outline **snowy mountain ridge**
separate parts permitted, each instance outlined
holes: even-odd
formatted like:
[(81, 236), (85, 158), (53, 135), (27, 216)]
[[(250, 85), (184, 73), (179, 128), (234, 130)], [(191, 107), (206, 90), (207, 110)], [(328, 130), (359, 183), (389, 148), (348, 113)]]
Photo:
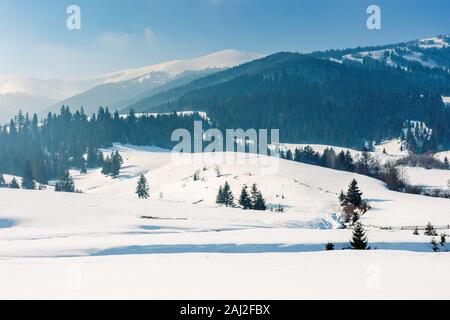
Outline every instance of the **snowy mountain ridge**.
[(323, 55), (330, 60), (337, 63), (350, 62), (358, 63), (362, 64), (370, 62), (371, 60), (383, 63), (392, 67), (400, 67), (405, 70), (410, 69), (410, 64), (415, 63), (427, 68), (441, 68), (445, 70), (449, 70), (450, 66), (446, 60), (441, 58), (440, 55), (446, 56), (448, 54), (446, 51), (450, 46), (450, 35), (439, 36), (421, 39), (404, 43), (367, 48), (360, 48), (348, 50), (344, 50), (330, 56)]
[[(11, 76), (0, 76), (0, 121), (6, 121), (20, 109), (30, 113), (46, 111), (55, 111), (60, 108), (62, 104), (74, 104), (73, 108), (77, 108), (97, 102), (95, 98), (104, 98), (114, 93), (118, 84), (122, 90), (120, 96), (126, 99), (145, 92), (145, 91), (162, 85), (183, 75), (188, 72), (199, 72), (203, 70), (218, 70), (236, 66), (265, 56), (257, 53), (242, 52), (235, 50), (224, 50), (193, 59), (168, 61), (158, 64), (138, 68), (121, 70), (103, 75), (83, 78), (65, 79), (41, 79), (29, 77)], [(28, 96), (34, 96), (40, 101), (48, 102), (30, 106), (19, 99), (15, 100), (10, 97), (16, 97)], [(100, 95), (96, 90), (86, 98), (79, 95), (101, 85)], [(101, 101), (103, 106), (117, 101)], [(4, 95), (9, 95), (9, 100), (1, 99)], [(126, 96), (126, 92), (130, 92), (130, 97)], [(47, 110), (50, 106), (55, 103), (54, 107)], [(70, 97), (77, 97), (72, 101)], [(96, 109), (100, 105), (95, 105)]]

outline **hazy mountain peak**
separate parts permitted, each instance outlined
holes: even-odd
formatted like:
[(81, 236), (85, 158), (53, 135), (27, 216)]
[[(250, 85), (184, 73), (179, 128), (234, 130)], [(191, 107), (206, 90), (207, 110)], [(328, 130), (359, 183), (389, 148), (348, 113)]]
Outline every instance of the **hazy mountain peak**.
[(140, 68), (123, 70), (109, 74), (105, 76), (107, 78), (104, 83), (116, 83), (144, 77), (151, 73), (163, 72), (168, 74), (170, 77), (174, 77), (186, 71), (196, 71), (213, 68), (220, 69), (233, 67), (262, 57), (265, 55), (255, 53), (243, 52), (235, 50), (225, 50), (206, 55), (198, 58), (183, 60), (174, 60)]

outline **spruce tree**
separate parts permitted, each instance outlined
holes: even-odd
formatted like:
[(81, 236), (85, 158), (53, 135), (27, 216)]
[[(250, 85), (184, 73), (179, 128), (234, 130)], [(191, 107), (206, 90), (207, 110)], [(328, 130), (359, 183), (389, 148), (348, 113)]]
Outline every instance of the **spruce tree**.
[(357, 181), (354, 179), (349, 186), (345, 199), (348, 203), (352, 204), (357, 208), (361, 208), (362, 202), (362, 194), (359, 189)]
[(438, 235), (436, 230), (432, 224), (430, 223), (428, 223), (425, 230), (425, 235), (428, 236), (436, 236)]
[(219, 188), (218, 194), (216, 198), (216, 203), (221, 205), (224, 204), (224, 197), (223, 188), (221, 185)]
[(226, 182), (223, 188), (223, 204), (228, 207), (234, 207), (235, 205), (234, 201), (234, 197), (232, 193), (230, 185)]
[(119, 176), (121, 167), (123, 163), (123, 159), (117, 150), (116, 153), (111, 156), (111, 162), (110, 173), (111, 177), (115, 179), (116, 178)]
[(149, 188), (147, 180), (144, 175), (141, 175), (137, 185), (136, 194), (138, 195), (139, 199), (148, 199), (149, 197)]
[(448, 157), (445, 157), (444, 162), (446, 169), (450, 169), (450, 165)]
[(286, 160), (293, 160), (294, 158), (292, 151), (290, 149), (288, 150), (287, 151), (285, 156)]
[(19, 183), (18, 182), (16, 178), (13, 178), (10, 183), (9, 186), (9, 188), (14, 189), (20, 189)]
[(36, 183), (35, 183), (30, 161), (27, 161), (26, 164), (23, 177), (22, 179), (22, 183), (21, 185), (23, 189), (32, 190), (36, 189)]
[(343, 191), (342, 190), (339, 196), (339, 201), (341, 205), (344, 205), (346, 198), (346, 197)]
[(86, 162), (84, 161), (83, 160), (80, 164), (80, 174), (86, 174), (87, 172)]
[(108, 157), (104, 160), (101, 173), (106, 176), (107, 176), (111, 175), (112, 169), (112, 160), (110, 156), (106, 156)]
[(55, 187), (55, 191), (58, 192), (62, 192), (73, 193), (77, 190), (75, 190), (75, 185), (74, 181), (69, 172), (70, 171), (66, 171), (63, 176), (61, 180), (56, 183)]
[(364, 228), (360, 222), (359, 222), (354, 225), (353, 230), (353, 235), (351, 240), (350, 243), (351, 248), (355, 250), (366, 250), (368, 247), (368, 240)]
[(251, 209), (260, 211), (264, 211), (268, 209), (267, 208), (265, 200), (262, 195), (262, 194), (258, 189), (256, 184), (253, 184), (252, 188), (251, 189), (251, 193), (250, 197), (251, 201)]
[(245, 185), (242, 189), (241, 194), (239, 200), (239, 204), (244, 210), (248, 210), (252, 208), (252, 204), (247, 189), (249, 188), (246, 186)]

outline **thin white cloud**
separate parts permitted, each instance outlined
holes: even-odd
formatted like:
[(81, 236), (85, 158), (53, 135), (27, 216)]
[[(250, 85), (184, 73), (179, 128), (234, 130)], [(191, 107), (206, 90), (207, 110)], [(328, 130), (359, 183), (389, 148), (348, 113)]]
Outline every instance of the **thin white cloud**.
[(136, 39), (136, 35), (120, 32), (108, 32), (101, 34), (98, 39), (99, 43), (103, 45), (105, 45), (119, 47), (129, 46), (134, 39)]
[(150, 28), (146, 27), (145, 29), (144, 27), (144, 38), (149, 41), (153, 42), (156, 38), (156, 33)]

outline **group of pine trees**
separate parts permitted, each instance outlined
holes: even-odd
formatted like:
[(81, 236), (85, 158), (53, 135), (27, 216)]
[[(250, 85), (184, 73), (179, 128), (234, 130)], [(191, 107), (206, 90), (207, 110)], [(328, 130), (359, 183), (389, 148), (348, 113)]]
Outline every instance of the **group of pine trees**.
[(123, 164), (123, 159), (119, 152), (117, 151), (113, 153), (104, 160), (101, 173), (114, 179), (118, 177), (120, 173), (120, 170)]
[[(267, 210), (266, 202), (261, 192), (256, 184), (253, 184), (249, 192), (249, 188), (246, 185), (242, 188), (238, 203), (241, 208), (245, 210), (250, 210), (263, 211)], [(216, 204), (224, 205), (227, 207), (236, 207), (235, 198), (231, 190), (231, 188), (228, 182), (225, 182), (224, 186), (220, 186), (216, 200)]]
[(394, 162), (388, 162), (383, 165), (379, 164), (375, 158), (371, 154), (367, 148), (364, 147), (359, 158), (355, 159), (349, 151), (336, 153), (333, 148), (328, 148), (321, 154), (313, 150), (309, 145), (304, 148), (296, 148), (294, 154), (290, 149), (279, 154), (284, 159), (333, 169), (343, 171), (353, 172), (375, 178), (385, 182), (389, 189), (395, 191), (406, 191), (407, 185), (400, 165)]
[(58, 192), (64, 192), (71, 193), (76, 192), (75, 185), (74, 181), (69, 172), (70, 171), (66, 171), (62, 178), (56, 183), (55, 187), (55, 191)]
[[(138, 145), (157, 145), (164, 148), (172, 148), (175, 143), (171, 141), (171, 135), (174, 130), (181, 128), (193, 132), (194, 122), (204, 120), (197, 113), (190, 115), (179, 115), (175, 113), (166, 115), (146, 115), (138, 116), (131, 110), (127, 117), (121, 117), (116, 111), (113, 115), (107, 108), (99, 108), (98, 113), (88, 117), (82, 109), (72, 113), (68, 107), (62, 107), (59, 114), (49, 113), (44, 119), (38, 119), (37, 114), (31, 117), (21, 112), (7, 124), (0, 127), (0, 173), (18, 176), (32, 176), (35, 182), (46, 185), (51, 180), (61, 180), (69, 169), (76, 169), (83, 173), (90, 169), (103, 167), (104, 163), (103, 155), (98, 149), (111, 147), (114, 142)], [(117, 162), (105, 170), (114, 177), (117, 173)], [(210, 127), (210, 123), (204, 123), (205, 130)]]
[(12, 178), (10, 182), (7, 182), (3, 174), (0, 173), (0, 188), (7, 188), (16, 189), (20, 189), (20, 187), (19, 183), (15, 177)]
[(307, 146), (304, 148), (296, 148), (293, 153), (291, 150), (284, 151), (280, 153), (281, 158), (298, 162), (325, 167), (342, 171), (354, 172), (365, 175), (374, 176), (379, 172), (380, 166), (372, 156), (367, 148), (363, 148), (360, 159), (355, 160), (350, 151), (342, 151), (338, 153), (332, 148), (326, 148), (322, 154), (315, 151), (311, 146)]

